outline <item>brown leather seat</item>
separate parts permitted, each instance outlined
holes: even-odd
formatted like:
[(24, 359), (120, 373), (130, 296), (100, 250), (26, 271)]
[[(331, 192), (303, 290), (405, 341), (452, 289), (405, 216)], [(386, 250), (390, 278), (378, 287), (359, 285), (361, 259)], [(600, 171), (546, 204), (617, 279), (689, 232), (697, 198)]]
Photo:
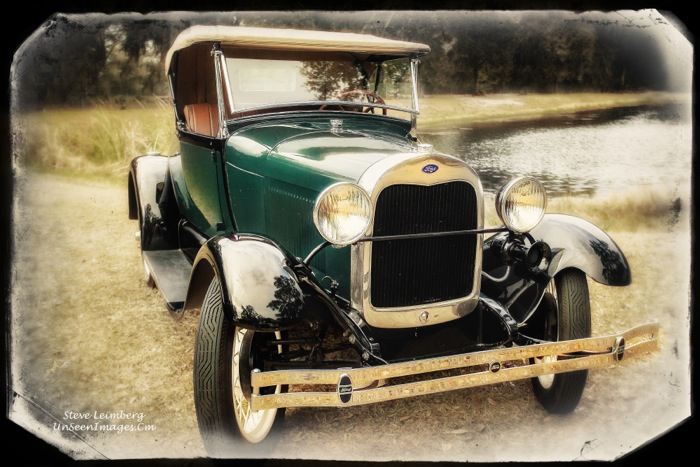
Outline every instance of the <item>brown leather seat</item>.
[(183, 109), (186, 124), (188, 129), (195, 133), (211, 136), (218, 134), (218, 123), (217, 108), (215, 105), (206, 103), (193, 104), (185, 105)]

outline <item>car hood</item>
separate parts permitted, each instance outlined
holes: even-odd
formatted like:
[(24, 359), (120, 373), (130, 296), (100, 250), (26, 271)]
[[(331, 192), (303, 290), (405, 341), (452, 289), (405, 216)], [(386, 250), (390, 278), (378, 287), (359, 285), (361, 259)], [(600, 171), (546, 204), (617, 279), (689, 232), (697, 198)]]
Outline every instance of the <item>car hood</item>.
[[(416, 147), (411, 145), (406, 137), (407, 133), (404, 128), (397, 127), (372, 129), (366, 128), (349, 128), (338, 131), (331, 130), (329, 126), (313, 125), (268, 124), (236, 132), (230, 139), (228, 144), (234, 147), (237, 158), (231, 162), (244, 169), (265, 177), (270, 181), (274, 180), (299, 186), (318, 192), (330, 184), (341, 181), (349, 181), (356, 182), (368, 167), (388, 157), (398, 154), (416, 152)], [(257, 163), (247, 167), (243, 166), (248, 156), (257, 154)], [(263, 156), (266, 161), (262, 164), (259, 156)]]

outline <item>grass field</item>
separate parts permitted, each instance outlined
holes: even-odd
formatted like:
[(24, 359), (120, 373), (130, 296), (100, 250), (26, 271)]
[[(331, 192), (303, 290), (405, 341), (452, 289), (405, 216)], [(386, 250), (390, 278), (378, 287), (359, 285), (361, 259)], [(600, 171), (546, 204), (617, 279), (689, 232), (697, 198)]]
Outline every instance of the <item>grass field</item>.
[(177, 150), (177, 143), (172, 109), (164, 106), (122, 109), (105, 105), (83, 109), (55, 109), (15, 116), (21, 132), (23, 152), (20, 156), (23, 163), (31, 168), (89, 176), (118, 176), (126, 174), (130, 160), (137, 155), (153, 151), (171, 154)]
[[(153, 151), (169, 154), (176, 152), (178, 147), (172, 109), (165, 105), (144, 107), (134, 105), (126, 108), (104, 105), (83, 109), (54, 109), (18, 116), (16, 122), (22, 130), (22, 150), (17, 152), (22, 164), (40, 171), (61, 173), (86, 179), (95, 179), (122, 183), (134, 156)], [(578, 94), (462, 96), (428, 96), (422, 100), (420, 129), (520, 119), (543, 118), (570, 112), (622, 106), (647, 105), (672, 101), (680, 96), (662, 93), (614, 94), (576, 93)], [(591, 219), (604, 229), (626, 229), (643, 224), (661, 227), (672, 221), (679, 201), (673, 190), (657, 189), (633, 190), (620, 193), (616, 198), (589, 200), (578, 198), (559, 198), (550, 203), (549, 212), (564, 212)], [(494, 225), (499, 223), (491, 203), (487, 202), (486, 221)]]
[[(203, 456), (192, 399), (192, 358), (197, 317), (195, 312), (180, 322), (172, 321), (159, 293), (143, 282), (140, 252), (134, 236), (138, 224), (128, 219), (125, 176), (131, 157), (148, 151), (175, 152), (176, 146), (171, 110), (164, 108), (117, 109), (104, 106), (81, 110), (49, 110), (16, 118), (22, 125), (16, 155), (29, 170), (20, 171), (15, 199), (12, 316), (12, 347), (13, 419), (73, 456), (86, 459), (193, 458)], [(592, 371), (581, 405), (571, 416), (561, 417), (546, 413), (533, 398), (528, 380), (349, 409), (289, 409), (282, 441), (264, 453), (241, 446), (241, 457), (367, 461), (477, 462), (579, 460), (613, 460), (670, 429), (689, 412), (689, 320), (690, 206), (688, 194), (675, 192), (672, 186), (645, 190), (633, 189), (608, 198), (556, 198), (549, 204), (549, 212), (565, 212), (587, 218), (609, 232), (628, 257), (634, 275), (631, 287), (611, 288), (590, 281), (594, 335), (604, 335), (654, 320), (662, 325), (659, 353), (615, 368)], [(443, 124), (443, 116), (460, 111), (482, 121), (550, 116), (594, 99), (590, 96), (438, 96), (423, 101), (425, 124)], [(142, 414), (151, 432), (66, 432), (36, 423), (30, 407), (40, 407), (45, 418), (66, 423), (66, 411), (106, 414), (119, 411)], [(650, 95), (609, 95), (600, 97), (597, 106), (649, 104)], [(486, 200), (487, 226), (498, 224), (491, 199)], [(463, 125), (465, 120), (450, 119), (451, 125)]]
[[(122, 107), (114, 105), (102, 104), (98, 106), (81, 109), (51, 109), (14, 116), (21, 149), (20, 162), (35, 168), (86, 175), (109, 176), (126, 174), (130, 160), (137, 155), (152, 151), (170, 154), (178, 150), (172, 109), (168, 105)], [(500, 94), (485, 96), (451, 95), (426, 96), (422, 98), (418, 127), (422, 131), (459, 127), (476, 123), (537, 119), (575, 112), (616, 107), (647, 105), (671, 102), (682, 98), (673, 94), (648, 92), (644, 93), (583, 93), (561, 94)]]
[[(137, 223), (128, 219), (125, 184), (46, 173), (29, 173), (23, 178), (16, 219), (13, 294), (12, 370), (14, 397), (12, 419), (38, 431), (38, 435), (78, 458), (189, 458), (203, 456), (194, 410), (192, 379), (193, 351), (198, 315), (193, 312), (177, 323), (170, 316), (159, 293), (144, 283), (138, 244), (134, 239)], [(651, 321), (659, 321), (662, 328), (659, 352), (616, 368), (592, 370), (582, 404), (571, 416), (560, 417), (546, 413), (536, 402), (527, 380), (348, 409), (288, 409), (282, 441), (262, 453), (249, 446), (240, 446), (240, 456), (285, 459), (477, 462), (613, 459), (671, 428), (688, 409), (688, 290), (689, 208), (683, 204), (675, 223), (665, 224), (664, 216), (654, 212), (654, 222), (614, 224), (609, 232), (628, 257), (633, 271), (633, 285), (622, 288), (607, 287), (590, 281), (594, 335), (606, 335)], [(76, 431), (74, 435), (54, 429), (55, 423), (68, 423), (66, 411), (94, 414), (120, 412), (143, 414), (143, 426), (154, 427), (153, 431), (114, 432)], [(633, 197), (622, 203), (619, 212), (643, 209), (644, 200)], [(47, 425), (37, 422), (25, 408), (39, 406)], [(594, 213), (606, 206), (590, 199), (587, 211)]]
[(456, 95), (437, 95), (422, 99), (420, 105), (419, 130), (433, 130), (447, 128), (457, 128), (477, 123), (494, 123), (507, 121), (532, 120), (577, 112), (590, 111), (620, 107), (631, 107), (645, 105), (655, 105), (687, 99), (687, 97), (669, 93), (655, 92), (643, 92), (641, 93), (579, 93), (557, 94), (497, 94), (482, 96)]

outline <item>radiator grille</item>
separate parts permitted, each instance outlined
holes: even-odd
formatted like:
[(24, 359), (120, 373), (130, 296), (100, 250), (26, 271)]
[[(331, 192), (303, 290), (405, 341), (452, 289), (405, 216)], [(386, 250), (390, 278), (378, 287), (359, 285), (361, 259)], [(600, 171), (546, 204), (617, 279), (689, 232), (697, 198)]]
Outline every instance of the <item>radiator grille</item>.
[[(372, 242), (371, 299), (372, 305), (377, 308), (416, 306), (455, 299), (469, 295), (473, 287), (477, 239), (476, 235), (456, 235), (442, 237)], [(373, 236), (453, 231), (477, 228), (477, 199), (475, 189), (467, 182), (449, 182), (431, 186), (407, 185), (395, 185), (385, 188), (379, 196), (376, 204)]]

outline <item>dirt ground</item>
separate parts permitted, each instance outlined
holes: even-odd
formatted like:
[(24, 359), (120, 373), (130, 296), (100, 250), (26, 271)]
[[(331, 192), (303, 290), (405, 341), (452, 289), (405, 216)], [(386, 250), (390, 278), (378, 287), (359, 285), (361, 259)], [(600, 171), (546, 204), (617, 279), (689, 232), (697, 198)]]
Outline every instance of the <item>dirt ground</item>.
[[(171, 319), (158, 293), (143, 282), (139, 249), (134, 237), (138, 225), (127, 217), (126, 185), (71, 179), (55, 175), (23, 173), (15, 208), (15, 250), (13, 278), (11, 372), (14, 394), (9, 418), (77, 459), (197, 458), (205, 456), (199, 439), (192, 397), (192, 358), (197, 317), (192, 314), (179, 323)], [(656, 319), (663, 326), (659, 351), (615, 368), (592, 370), (581, 404), (570, 416), (549, 415), (537, 404), (527, 380), (348, 409), (288, 409), (284, 434), (279, 443), (263, 451), (241, 445), (239, 458), (459, 462), (614, 460), (661, 436), (690, 415), (689, 276), (690, 238), (686, 204), (679, 222), (664, 229), (614, 232), (614, 238), (626, 253), (633, 269), (634, 284), (626, 288), (610, 288), (591, 283), (594, 335), (608, 334)], [(95, 429), (98, 422), (112, 429)]]

